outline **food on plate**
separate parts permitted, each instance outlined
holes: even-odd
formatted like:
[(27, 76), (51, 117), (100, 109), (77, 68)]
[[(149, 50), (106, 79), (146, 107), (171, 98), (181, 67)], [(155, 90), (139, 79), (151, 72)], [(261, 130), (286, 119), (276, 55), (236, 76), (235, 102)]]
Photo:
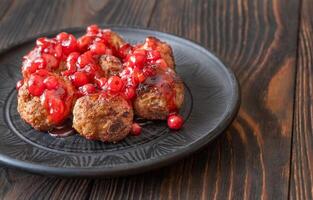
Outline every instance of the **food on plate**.
[(26, 79), (24, 79), (24, 83), (18, 85), (18, 105), (17, 109), (23, 119), (33, 127), (38, 130), (46, 131), (61, 123), (70, 116), (74, 100), (74, 89), (72, 85), (69, 81), (58, 75), (53, 73), (48, 72), (45, 70), (41, 70), (32, 74)]
[(184, 87), (182, 82), (173, 69), (169, 68), (163, 70), (156, 70), (156, 75), (149, 77), (141, 84), (139, 86), (137, 90), (137, 96), (134, 102), (134, 108), (136, 115), (146, 119), (155, 120), (165, 120), (171, 112), (172, 113), (178, 111), (182, 104), (184, 99)]
[(170, 45), (165, 42), (163, 42), (156, 38), (151, 36), (146, 38), (145, 43), (139, 46), (142, 49), (149, 50), (153, 50), (155, 51), (151, 51), (153, 57), (153, 53), (159, 52), (161, 58), (164, 60), (168, 67), (173, 68), (175, 67), (175, 63), (172, 49)]
[(78, 133), (88, 139), (98, 140), (111, 142), (115, 142), (120, 140), (126, 137), (129, 133), (132, 127), (133, 119), (133, 111), (132, 107), (122, 96), (118, 95), (108, 95), (97, 93), (79, 98), (75, 104), (73, 111), (73, 126)]
[(106, 77), (111, 77), (109, 76), (117, 75), (122, 71), (123, 67), (122, 63), (119, 58), (116, 57), (112, 55), (101, 55), (99, 59), (99, 63), (101, 67), (101, 68), (104, 72)]
[(86, 34), (78, 38), (71, 34), (63, 32), (52, 38), (38, 38), (35, 47), (24, 56), (21, 71), (24, 78), (17, 83), (18, 95), (18, 111), (23, 119), (35, 129), (43, 131), (51, 131), (71, 119), (73, 128), (82, 136), (88, 139), (106, 142), (116, 142), (122, 140), (128, 135), (140, 135), (142, 128), (134, 119), (134, 115), (147, 120), (166, 120), (170, 129), (177, 130), (182, 127), (184, 120), (178, 113), (184, 101), (184, 89), (183, 82), (175, 71), (175, 65), (172, 48), (166, 43), (154, 37), (147, 37), (143, 43), (133, 45), (125, 42), (121, 36), (109, 29), (101, 29), (96, 25), (92, 25), (87, 28)]

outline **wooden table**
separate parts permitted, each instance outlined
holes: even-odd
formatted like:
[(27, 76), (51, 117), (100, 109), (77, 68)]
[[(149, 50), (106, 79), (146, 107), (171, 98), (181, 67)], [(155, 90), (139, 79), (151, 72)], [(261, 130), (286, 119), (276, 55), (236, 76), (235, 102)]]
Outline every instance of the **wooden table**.
[(85, 26), (92, 23), (125, 25), (147, 27), (175, 34), (197, 41), (214, 52), (228, 65), (234, 70), (241, 84), (242, 102), (239, 115), (227, 131), (203, 150), (183, 160), (165, 168), (135, 176), (109, 179), (66, 179), (34, 175), (0, 166), (0, 198), (7, 199), (149, 199), (307, 199), (313, 198), (313, 59), (313, 2), (309, 0), (236, 0), (178, 0), (135, 0), (131, 1), (115, 0), (91, 1), (83, 0), (75, 1), (63, 0), (53, 1), (35, 0), (0, 0), (0, 48), (4, 48), (17, 41), (35, 34), (68, 27)]

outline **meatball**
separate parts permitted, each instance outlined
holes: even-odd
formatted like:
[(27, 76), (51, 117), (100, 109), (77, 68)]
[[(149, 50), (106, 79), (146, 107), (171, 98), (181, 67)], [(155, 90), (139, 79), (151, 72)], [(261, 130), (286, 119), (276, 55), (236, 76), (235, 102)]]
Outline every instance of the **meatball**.
[(100, 140), (104, 142), (116, 142), (126, 137), (129, 133), (131, 129), (133, 120), (133, 113), (132, 106), (128, 104), (126, 100), (120, 96), (107, 96), (103, 94), (98, 93), (79, 98), (75, 104), (73, 111), (73, 126), (76, 131), (81, 135), (89, 139)]
[(143, 84), (141, 84), (137, 90), (137, 96), (134, 102), (134, 106), (135, 114), (143, 118), (153, 120), (162, 120), (166, 119), (169, 114), (178, 110), (182, 106), (184, 99), (184, 87), (182, 82), (178, 76), (173, 70), (169, 69), (170, 73), (164, 72), (160, 73), (153, 77), (148, 78)]
[(110, 55), (102, 55), (99, 60), (100, 65), (102, 69), (105, 73), (105, 75), (106, 77), (114, 75), (116, 75), (120, 72), (122, 71), (123, 67), (121, 62), (117, 57)]
[(110, 46), (114, 47), (113, 48), (117, 50), (119, 49), (121, 45), (125, 44), (125, 41), (124, 40), (118, 33), (114, 32), (110, 29), (103, 29), (102, 32), (105, 36), (105, 37), (109, 38), (108, 42)]
[(110, 41), (109, 41), (112, 46), (116, 49), (119, 49), (120, 46), (126, 43), (125, 42), (124, 40), (118, 33), (111, 31), (111, 36)]
[[(58, 121), (54, 120), (56, 116), (50, 113), (49, 109), (45, 105), (45, 100), (49, 97), (51, 101), (55, 101), (52, 103), (57, 106), (58, 101), (52, 96), (56, 90), (45, 90), (41, 96), (33, 96), (29, 91), (28, 87), (27, 79), (25, 80), (23, 85), (18, 91), (18, 102), (17, 109), (22, 119), (24, 120), (34, 128), (41, 131), (46, 131), (51, 129), (55, 126), (63, 122), (67, 118), (69, 117), (72, 108), (72, 104), (74, 100), (74, 89), (69, 81), (64, 79), (57, 75), (49, 72), (49, 77), (55, 77), (64, 90), (66, 94), (64, 101), (64, 105), (62, 102), (62, 110), (58, 110), (57, 119)], [(51, 95), (49, 96), (45, 94)], [(60, 109), (59, 107), (56, 109)]]
[(165, 61), (167, 63), (168, 67), (173, 68), (175, 67), (175, 63), (172, 49), (170, 45), (165, 42), (163, 42), (156, 38), (149, 36), (151, 37), (147, 37), (144, 44), (139, 47), (146, 50), (151, 49), (156, 50), (160, 52), (161, 56)]
[(17, 109), (22, 119), (24, 120), (34, 128), (38, 130), (40, 130), (45, 131), (50, 129), (53, 127), (53, 123), (49, 120), (48, 119), (48, 113), (44, 106), (42, 105), (39, 97), (33, 96), (29, 93), (26, 84), (25, 84), (19, 89), (18, 96), (18, 104)]

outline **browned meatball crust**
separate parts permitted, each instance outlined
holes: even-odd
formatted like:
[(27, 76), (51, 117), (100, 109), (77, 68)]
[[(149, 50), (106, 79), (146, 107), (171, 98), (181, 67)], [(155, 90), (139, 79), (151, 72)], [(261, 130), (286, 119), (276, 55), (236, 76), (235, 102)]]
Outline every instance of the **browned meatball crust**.
[(177, 80), (173, 83), (169, 83), (165, 81), (162, 85), (154, 86), (142, 86), (147, 88), (142, 91), (140, 91), (136, 98), (134, 102), (134, 106), (135, 114), (143, 118), (153, 120), (165, 120), (170, 113), (177, 110), (182, 106), (184, 99), (184, 88), (183, 84), (180, 79), (176, 76)]
[(111, 35), (109, 43), (116, 49), (118, 50), (119, 49), (121, 45), (125, 44), (125, 42), (123, 38), (117, 33), (110, 30), (111, 31), (110, 33)]
[(18, 94), (18, 104), (17, 109), (20, 114), (21, 118), (24, 120), (34, 128), (38, 130), (45, 131), (46, 131), (52, 128), (54, 124), (48, 120), (48, 114), (46, 110), (40, 101), (40, 97), (32, 96), (28, 91), (26, 84), (25, 84), (19, 89)]
[(139, 48), (146, 49), (152, 49), (156, 50), (160, 52), (161, 56), (165, 61), (167, 63), (168, 67), (173, 68), (175, 67), (175, 63), (172, 49), (170, 45), (165, 42), (159, 40), (159, 39), (150, 36), (146, 38), (145, 43)]
[(122, 71), (123, 67), (121, 62), (117, 57), (110, 55), (102, 55), (99, 60), (99, 63), (101, 67), (104, 72), (106, 77), (113, 76), (111, 75), (116, 75), (120, 72)]
[(79, 134), (88, 139), (100, 140), (104, 142), (116, 142), (126, 137), (130, 132), (133, 120), (133, 110), (131, 106), (127, 101), (120, 96), (115, 96), (107, 98), (102, 96), (102, 94), (92, 94), (94, 95), (85, 96), (78, 99), (74, 107), (73, 112), (73, 126)]
[[(24, 84), (18, 91), (18, 104), (17, 109), (20, 114), (21, 118), (37, 130), (46, 131), (51, 129), (58, 124), (53, 123), (49, 118), (48, 112), (42, 104), (41, 100), (39, 96), (34, 96), (29, 93), (27, 83), (27, 78)], [(74, 89), (71, 83), (67, 80), (53, 73), (49, 73), (50, 76), (55, 76), (63, 85), (66, 89), (67, 95), (67, 99), (65, 103), (65, 119), (70, 116), (73, 105), (74, 100)]]

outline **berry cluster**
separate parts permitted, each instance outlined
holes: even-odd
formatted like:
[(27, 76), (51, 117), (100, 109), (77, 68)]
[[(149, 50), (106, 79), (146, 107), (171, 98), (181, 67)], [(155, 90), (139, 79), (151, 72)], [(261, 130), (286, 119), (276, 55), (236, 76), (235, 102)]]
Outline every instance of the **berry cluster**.
[[(65, 119), (68, 108), (63, 104), (70, 98), (65, 84), (60, 77), (67, 78), (75, 89), (75, 93), (73, 99), (82, 96), (100, 92), (105, 93), (122, 95), (127, 100), (131, 103), (136, 97), (139, 86), (145, 82), (145, 84), (155, 84), (162, 79), (166, 79), (171, 83), (171, 71), (167, 72), (169, 66), (161, 56), (161, 52), (156, 49), (155, 44), (147, 39), (147, 48), (143, 49), (126, 43), (117, 47), (112, 43), (112, 32), (107, 29), (101, 29), (96, 25), (92, 25), (87, 28), (86, 34), (77, 39), (74, 35), (63, 32), (59, 34), (54, 38), (41, 38), (37, 39), (35, 47), (26, 55), (23, 58), (22, 72), (24, 79), (18, 82), (16, 86), (18, 90), (23, 84), (27, 83), (28, 90), (31, 95), (40, 97), (42, 103), (47, 110), (53, 122), (58, 123)], [(103, 55), (112, 55), (120, 59), (123, 64), (123, 68), (118, 74), (108, 77), (99, 64), (99, 58)], [(173, 129), (179, 129), (183, 123), (183, 119), (178, 115), (171, 115), (168, 119), (168, 126)], [(141, 128), (135, 123), (132, 132), (137, 136), (140, 132)], [(168, 101), (172, 101), (174, 94), (170, 92), (164, 92), (167, 96)], [(166, 76), (156, 78), (158, 71), (163, 71)], [(173, 112), (177, 111), (173, 103), (169, 103)]]

